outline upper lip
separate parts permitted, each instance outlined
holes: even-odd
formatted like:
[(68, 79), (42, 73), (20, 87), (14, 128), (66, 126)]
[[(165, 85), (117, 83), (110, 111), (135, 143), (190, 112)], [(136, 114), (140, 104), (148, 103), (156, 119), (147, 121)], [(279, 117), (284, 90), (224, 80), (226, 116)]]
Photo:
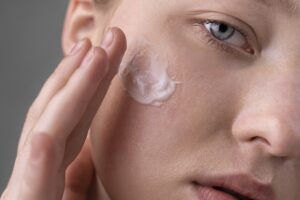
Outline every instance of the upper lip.
[(213, 177), (203, 177), (200, 179), (193, 182), (197, 184), (197, 185), (218, 188), (222, 188), (226, 190), (227, 191), (231, 191), (242, 196), (246, 197), (251, 200), (274, 200), (274, 193), (270, 184), (260, 182), (252, 176), (247, 174), (235, 174), (231, 175), (225, 175)]

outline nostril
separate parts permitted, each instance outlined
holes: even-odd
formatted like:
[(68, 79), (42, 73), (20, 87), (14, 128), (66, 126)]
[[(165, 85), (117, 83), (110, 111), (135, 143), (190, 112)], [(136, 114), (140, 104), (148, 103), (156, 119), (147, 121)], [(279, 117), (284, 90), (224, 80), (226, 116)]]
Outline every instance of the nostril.
[(299, 131), (297, 131), (295, 127), (292, 123), (292, 120), (288, 121), (288, 119), (284, 118), (280, 115), (275, 115), (274, 112), (269, 112), (265, 111), (264, 113), (260, 112), (253, 112), (253, 110), (247, 112), (241, 113), (234, 121), (232, 125), (232, 134), (235, 139), (239, 144), (243, 146), (246, 144), (257, 150), (258, 145), (264, 151), (272, 156), (281, 158), (286, 157), (292, 157), (296, 151), (300, 152), (296, 146), (299, 146), (300, 144), (295, 137)]
[(264, 138), (256, 136), (249, 139), (251, 140), (248, 141), (253, 142), (260, 142), (264, 143), (268, 145), (270, 145), (270, 142)]

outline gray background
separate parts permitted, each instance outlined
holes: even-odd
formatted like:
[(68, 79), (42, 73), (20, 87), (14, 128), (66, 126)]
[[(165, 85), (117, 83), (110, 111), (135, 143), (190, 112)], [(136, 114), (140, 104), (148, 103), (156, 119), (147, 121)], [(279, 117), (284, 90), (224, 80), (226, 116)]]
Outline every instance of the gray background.
[(68, 0), (50, 0), (46, 1), (36, 0), (22, 1), (0, 0), (0, 90), (1, 94), (0, 103), (0, 195), (6, 184), (11, 173), (17, 147), (18, 139), (20, 134), (27, 110), (36, 96), (44, 82), (60, 60), (62, 56), (61, 49), (61, 34), (65, 12)]

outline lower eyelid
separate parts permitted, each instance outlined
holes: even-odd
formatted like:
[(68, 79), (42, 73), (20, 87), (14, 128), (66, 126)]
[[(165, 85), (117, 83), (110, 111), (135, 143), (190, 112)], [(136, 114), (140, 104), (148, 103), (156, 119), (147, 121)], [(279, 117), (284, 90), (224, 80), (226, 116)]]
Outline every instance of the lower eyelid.
[(226, 53), (236, 54), (239, 52), (236, 49), (227, 44), (224, 44), (222, 41), (218, 40), (211, 35), (210, 35), (208, 31), (207, 33), (203, 33), (205, 34), (204, 36), (207, 41), (208, 44), (210, 45), (214, 45), (217, 49), (222, 51)]

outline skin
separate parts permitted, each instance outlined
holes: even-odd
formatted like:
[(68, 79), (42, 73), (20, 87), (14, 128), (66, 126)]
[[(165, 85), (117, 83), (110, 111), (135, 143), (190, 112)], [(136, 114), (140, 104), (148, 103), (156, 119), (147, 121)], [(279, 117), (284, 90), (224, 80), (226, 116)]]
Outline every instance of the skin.
[[(63, 47), (66, 57), (47, 82), (29, 111), (20, 142), (18, 155), (12, 177), (1, 200), (16, 199), (20, 196), (24, 199), (108, 199), (101, 188), (105, 188), (111, 200), (197, 199), (192, 189), (192, 183), (197, 177), (239, 173), (251, 175), (261, 182), (270, 184), (274, 192), (274, 200), (298, 200), (300, 196), (300, 125), (300, 104), (299, 56), (300, 12), (295, 9), (291, 12), (287, 12), (287, 8), (277, 5), (264, 6), (253, 1), (226, 0), (221, 2), (216, 0), (205, 1), (183, 0), (113, 0), (96, 4), (90, 0), (71, 0), (63, 33)], [(142, 105), (133, 100), (123, 89), (121, 81), (115, 74), (126, 47), (126, 41), (123, 31), (127, 39), (127, 49), (122, 62), (126, 61), (142, 49), (153, 50), (168, 59), (170, 76), (181, 82), (173, 96), (160, 107)], [(198, 22), (202, 19), (218, 20), (238, 27), (248, 34), (247, 45), (234, 46), (224, 42), (212, 42), (212, 38)], [(114, 40), (110, 47), (102, 49), (97, 47), (97, 57), (81, 71), (80, 63), (92, 44), (96, 46), (100, 44), (109, 27), (120, 27), (113, 29)], [(89, 38), (80, 52), (73, 56), (67, 55), (73, 45), (83, 38)], [(147, 46), (133, 42), (144, 37), (154, 45)], [(300, 0), (294, 1), (300, 8)]]

